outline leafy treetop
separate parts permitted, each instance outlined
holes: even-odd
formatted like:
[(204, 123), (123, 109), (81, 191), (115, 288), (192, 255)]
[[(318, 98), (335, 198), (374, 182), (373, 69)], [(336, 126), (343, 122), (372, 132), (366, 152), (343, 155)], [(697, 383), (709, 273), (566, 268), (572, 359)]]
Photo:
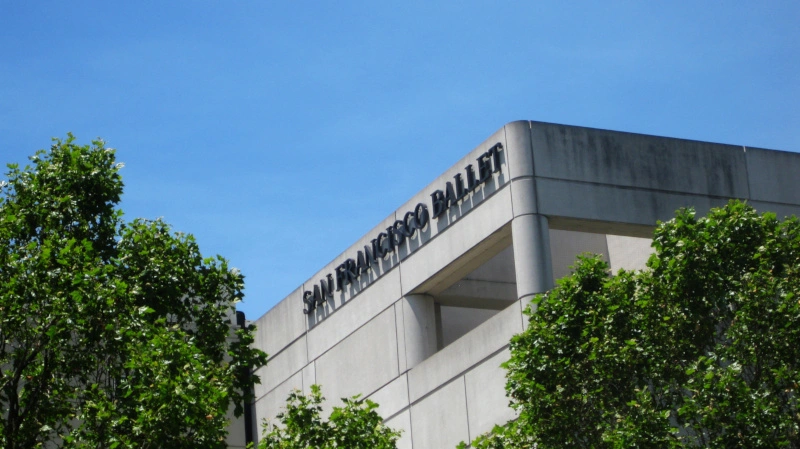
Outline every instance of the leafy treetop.
[(395, 449), (400, 433), (385, 426), (381, 417), (375, 410), (379, 405), (369, 400), (360, 400), (358, 396), (342, 399), (344, 407), (334, 407), (327, 422), (321, 418), (323, 399), (319, 385), (312, 385), (310, 395), (304, 396), (300, 391), (294, 391), (288, 396), (286, 410), (278, 415), (279, 425), (265, 423), (263, 436), (259, 444), (259, 449), (305, 449), (309, 448), (324, 449), (344, 448), (355, 449)]
[(227, 412), (231, 404), (238, 415), (250, 390), (249, 370), (265, 364), (266, 354), (251, 348), (254, 327), (231, 330), (234, 303), (242, 298), (243, 277), (222, 258), (203, 258), (192, 235), (174, 234), (163, 220), (122, 222), (122, 212), (117, 208), (123, 188), (115, 153), (100, 141), (80, 147), (71, 135), (31, 157), (32, 166), (9, 165), (8, 179), (0, 192), (0, 409), (0, 446), (9, 449), (39, 447), (175, 447), (225, 447)]

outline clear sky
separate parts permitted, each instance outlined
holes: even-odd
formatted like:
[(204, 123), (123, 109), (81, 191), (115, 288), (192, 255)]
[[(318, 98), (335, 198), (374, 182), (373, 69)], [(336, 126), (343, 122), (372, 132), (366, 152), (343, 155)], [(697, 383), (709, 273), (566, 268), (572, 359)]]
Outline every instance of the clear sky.
[(199, 1), (0, 1), (0, 163), (19, 162), (71, 130), (82, 144), (101, 136), (126, 165), (122, 172), (126, 188), (122, 204), (127, 219), (164, 217), (176, 230), (194, 233), (205, 255), (221, 254), (246, 275), (246, 300), (240, 307), (251, 320), (259, 317), (506, 122), (526, 119), (800, 152), (800, 1), (776, 1), (428, 2)]

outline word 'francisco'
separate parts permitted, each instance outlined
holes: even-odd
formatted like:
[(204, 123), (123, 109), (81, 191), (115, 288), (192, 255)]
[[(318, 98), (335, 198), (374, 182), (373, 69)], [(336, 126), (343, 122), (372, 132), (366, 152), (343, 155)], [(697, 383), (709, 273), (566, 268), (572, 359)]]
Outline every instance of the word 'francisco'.
[[(351, 258), (347, 259), (335, 269), (336, 282), (335, 287), (337, 291), (342, 291), (347, 285), (357, 283), (360, 276), (370, 270), (373, 265), (404, 243), (406, 238), (411, 238), (417, 230), (423, 230), (429, 222), (430, 216), (426, 204), (418, 203), (413, 211), (406, 212), (402, 220), (397, 220), (383, 232), (379, 233), (377, 237), (371, 240), (370, 244), (364, 246), (363, 251), (358, 251), (355, 259)], [(329, 274), (315, 286), (312, 291), (305, 291), (303, 295), (303, 301), (305, 305), (304, 313), (311, 313), (316, 307), (329, 299), (333, 299), (333, 276)]]
[(347, 285), (357, 284), (360, 277), (368, 271), (388, 254), (393, 252), (404, 243), (406, 239), (413, 237), (417, 230), (423, 230), (428, 224), (431, 217), (438, 218), (473, 192), (493, 178), (493, 174), (501, 170), (501, 162), (500, 153), (504, 146), (499, 142), (477, 158), (477, 172), (472, 164), (466, 165), (464, 174), (458, 173), (453, 178), (453, 182), (446, 182), (444, 190), (436, 190), (431, 195), (431, 213), (425, 204), (419, 202), (412, 211), (406, 212), (402, 220), (397, 220), (383, 232), (379, 233), (369, 244), (364, 246), (363, 251), (357, 251), (356, 257), (347, 259), (335, 269), (334, 274), (329, 274), (310, 290), (303, 292), (304, 313), (308, 314), (327, 301), (333, 299), (334, 291), (343, 291)]

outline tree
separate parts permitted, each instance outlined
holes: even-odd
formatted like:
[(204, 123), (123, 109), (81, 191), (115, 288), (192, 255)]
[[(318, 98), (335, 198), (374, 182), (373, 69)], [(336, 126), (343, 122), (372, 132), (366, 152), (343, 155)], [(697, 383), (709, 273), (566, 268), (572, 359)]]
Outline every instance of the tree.
[(800, 367), (800, 223), (795, 217), (779, 221), (771, 212), (760, 215), (744, 203), (734, 201), (701, 219), (691, 210), (681, 210), (673, 220), (659, 224), (652, 243), (655, 250), (643, 272), (622, 271), (611, 277), (606, 264), (596, 257), (580, 258), (572, 275), (559, 281), (553, 291), (538, 296), (526, 310), (529, 317), (529, 328), (512, 338), (506, 389), (519, 418), (472, 442), (475, 448), (560, 447), (664, 447), (755, 448), (800, 447), (800, 407), (797, 399)]
[(161, 220), (124, 223), (118, 205), (123, 187), (114, 152), (98, 140), (87, 146), (77, 146), (71, 133), (66, 140), (55, 140), (48, 153), (41, 150), (31, 157), (34, 166), (11, 165), (0, 195), (0, 408), (0, 446), (8, 449), (40, 447), (99, 448), (130, 447), (225, 447), (226, 413), (231, 404), (238, 415), (251, 386), (247, 370), (264, 365), (266, 354), (251, 348), (253, 326), (233, 331), (231, 325), (235, 302), (242, 298), (243, 277), (222, 258), (203, 258), (193, 237), (174, 232)]
[(382, 417), (374, 410), (379, 406), (371, 400), (360, 400), (358, 395), (351, 398), (343, 398), (344, 407), (334, 407), (328, 421), (324, 421), (320, 416), (322, 409), (321, 404), (323, 399), (319, 385), (311, 385), (311, 395), (305, 396), (300, 391), (294, 391), (288, 396), (286, 410), (277, 416), (282, 425), (278, 426), (265, 423), (264, 434), (259, 444), (259, 449), (305, 449), (309, 448), (326, 449), (340, 448), (357, 449), (394, 449), (401, 433), (384, 426)]

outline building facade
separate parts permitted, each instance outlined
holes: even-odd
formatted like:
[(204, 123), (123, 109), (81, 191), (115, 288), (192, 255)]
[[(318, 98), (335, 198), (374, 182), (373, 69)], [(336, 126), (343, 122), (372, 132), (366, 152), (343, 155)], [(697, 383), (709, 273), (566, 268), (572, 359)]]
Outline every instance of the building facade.
[(692, 206), (701, 214), (734, 198), (743, 199), (760, 211), (774, 211), (780, 216), (800, 214), (800, 191), (794, 184), (800, 169), (800, 154), (519, 120), (504, 126), (454, 165), (255, 322), (258, 328), (256, 345), (270, 355), (269, 364), (257, 371), (262, 383), (255, 388), (254, 423), (277, 416), (292, 388), (308, 393), (312, 384), (321, 384), (327, 409), (340, 403), (339, 398), (360, 394), (377, 402), (387, 424), (404, 432), (398, 447), (421, 449), (452, 448), (514, 417), (504, 392), (505, 376), (500, 364), (508, 359), (508, 340), (527, 325), (523, 311), (532, 296), (552, 288), (555, 279), (566, 274), (577, 253), (588, 252), (603, 254), (613, 269), (643, 267), (649, 252), (649, 238), (657, 221), (670, 219), (678, 208)]

